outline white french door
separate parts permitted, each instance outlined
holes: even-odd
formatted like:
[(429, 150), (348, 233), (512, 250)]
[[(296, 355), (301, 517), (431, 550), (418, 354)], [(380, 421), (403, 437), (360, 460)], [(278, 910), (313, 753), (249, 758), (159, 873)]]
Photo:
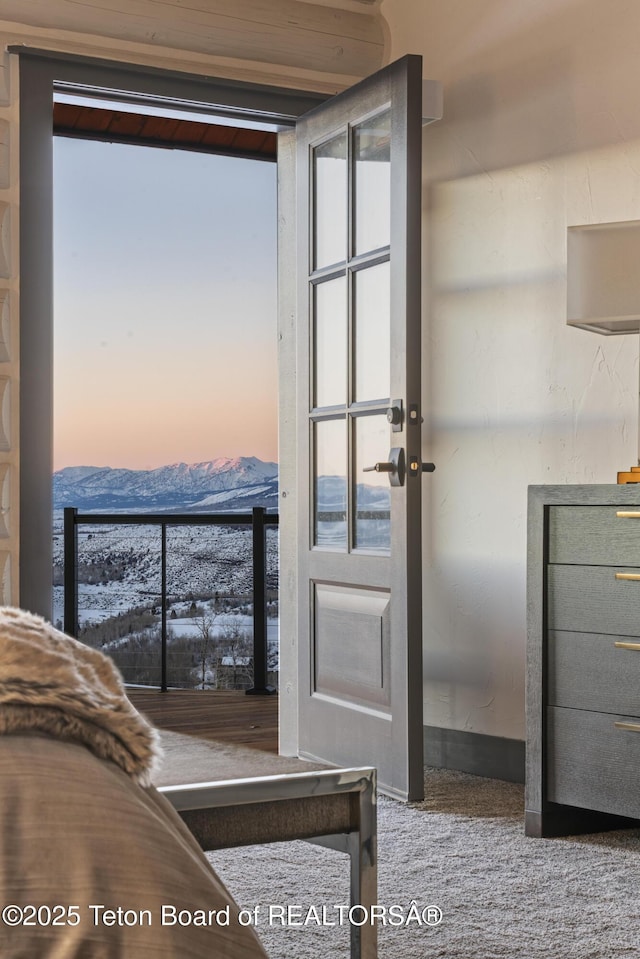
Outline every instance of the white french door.
[(290, 378), (295, 375), (295, 443), (281, 443), (282, 475), (297, 477), (296, 544), (282, 554), (283, 575), (295, 575), (297, 604), (296, 642), (280, 644), (285, 676), (288, 656), (298, 656), (298, 752), (336, 764), (375, 764), (381, 790), (404, 800), (423, 797), (421, 576), (420, 249), (421, 213), (421, 58), (410, 55), (311, 111), (298, 121), (295, 136), (295, 201), (284, 195), (282, 210), (296, 208), (284, 231), (283, 254), (294, 249), (289, 229), (296, 232), (296, 276), (284, 268), (282, 303), (292, 305), (295, 317), (290, 329), (296, 343), (283, 346), (283, 402), (294, 395)]

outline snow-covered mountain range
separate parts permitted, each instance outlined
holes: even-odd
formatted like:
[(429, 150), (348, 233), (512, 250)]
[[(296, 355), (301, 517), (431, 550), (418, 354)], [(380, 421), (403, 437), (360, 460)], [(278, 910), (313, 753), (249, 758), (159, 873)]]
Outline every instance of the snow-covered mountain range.
[(83, 511), (122, 512), (248, 512), (255, 506), (263, 506), (274, 510), (278, 509), (278, 467), (276, 463), (262, 461), (255, 457), (217, 458), (215, 460), (190, 465), (180, 463), (149, 470), (83, 466), (65, 468), (54, 473), (53, 480), (54, 509), (73, 506)]

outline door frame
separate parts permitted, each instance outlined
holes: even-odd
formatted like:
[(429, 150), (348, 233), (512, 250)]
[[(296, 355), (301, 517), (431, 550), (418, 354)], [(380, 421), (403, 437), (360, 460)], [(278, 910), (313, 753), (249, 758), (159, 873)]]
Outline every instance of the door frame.
[(19, 605), (51, 619), (53, 547), (51, 534), (53, 443), (53, 153), (52, 105), (55, 88), (97, 95), (106, 90), (172, 108), (204, 108), (239, 119), (274, 122), (287, 132), (279, 137), (278, 172), (278, 284), (280, 292), (278, 315), (279, 364), (280, 558), (280, 622), (281, 648), (286, 647), (287, 670), (281, 671), (279, 705), (280, 751), (286, 755), (297, 755), (298, 731), (298, 606), (296, 576), (298, 528), (296, 394), (295, 266), (296, 262), (295, 232), (285, 228), (294, 216), (296, 200), (295, 126), (298, 117), (330, 98), (330, 94), (249, 83), (127, 63), (11, 45), (7, 52), (19, 58), (20, 196), (19, 252), (20, 274), (19, 500), (20, 504), (19, 557)]
[(327, 99), (327, 94), (248, 83), (22, 47), (9, 47), (9, 53), (19, 55), (20, 165), (20, 392), (19, 447), (20, 465), (19, 602), (22, 607), (50, 619), (52, 614), (52, 574), (53, 552), (51, 532), (52, 502), (53, 426), (53, 140), (52, 117), (53, 94), (56, 89), (105, 97), (108, 90), (114, 99), (121, 95), (170, 109), (207, 110), (242, 120), (276, 123), (284, 129), (295, 127), (297, 117)]

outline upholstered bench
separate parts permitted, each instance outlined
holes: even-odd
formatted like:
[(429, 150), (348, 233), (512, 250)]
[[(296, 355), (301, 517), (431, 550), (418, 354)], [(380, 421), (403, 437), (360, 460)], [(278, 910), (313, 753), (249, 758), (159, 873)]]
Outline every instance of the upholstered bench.
[[(174, 806), (205, 851), (242, 845), (250, 845), (303, 839), (348, 853), (350, 857), (351, 882), (350, 889), (351, 905), (360, 904), (369, 912), (377, 897), (376, 778), (373, 768), (331, 768), (241, 747), (230, 746), (169, 732), (162, 732), (165, 759), (161, 772), (154, 778), (154, 784)], [(351, 959), (374, 959), (377, 955), (376, 923), (367, 922), (362, 925), (351, 924)], [(362, 921), (358, 910), (357, 921)]]

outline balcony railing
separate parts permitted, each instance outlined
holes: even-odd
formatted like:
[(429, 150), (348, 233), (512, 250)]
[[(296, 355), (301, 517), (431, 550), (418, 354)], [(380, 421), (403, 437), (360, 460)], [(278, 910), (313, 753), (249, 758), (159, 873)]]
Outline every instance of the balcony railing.
[(267, 683), (267, 632), (266, 527), (279, 525), (278, 513), (269, 513), (262, 507), (255, 507), (251, 513), (173, 514), (152, 514), (116, 513), (108, 514), (80, 513), (75, 507), (65, 507), (64, 515), (64, 631), (77, 638), (79, 629), (78, 592), (78, 527), (83, 526), (160, 526), (161, 539), (160, 556), (160, 601), (161, 613), (160, 688), (164, 691), (168, 689), (169, 678), (167, 674), (167, 528), (183, 526), (213, 526), (250, 527), (252, 534), (253, 628), (253, 686), (245, 691), (250, 694), (266, 694), (276, 691)]

